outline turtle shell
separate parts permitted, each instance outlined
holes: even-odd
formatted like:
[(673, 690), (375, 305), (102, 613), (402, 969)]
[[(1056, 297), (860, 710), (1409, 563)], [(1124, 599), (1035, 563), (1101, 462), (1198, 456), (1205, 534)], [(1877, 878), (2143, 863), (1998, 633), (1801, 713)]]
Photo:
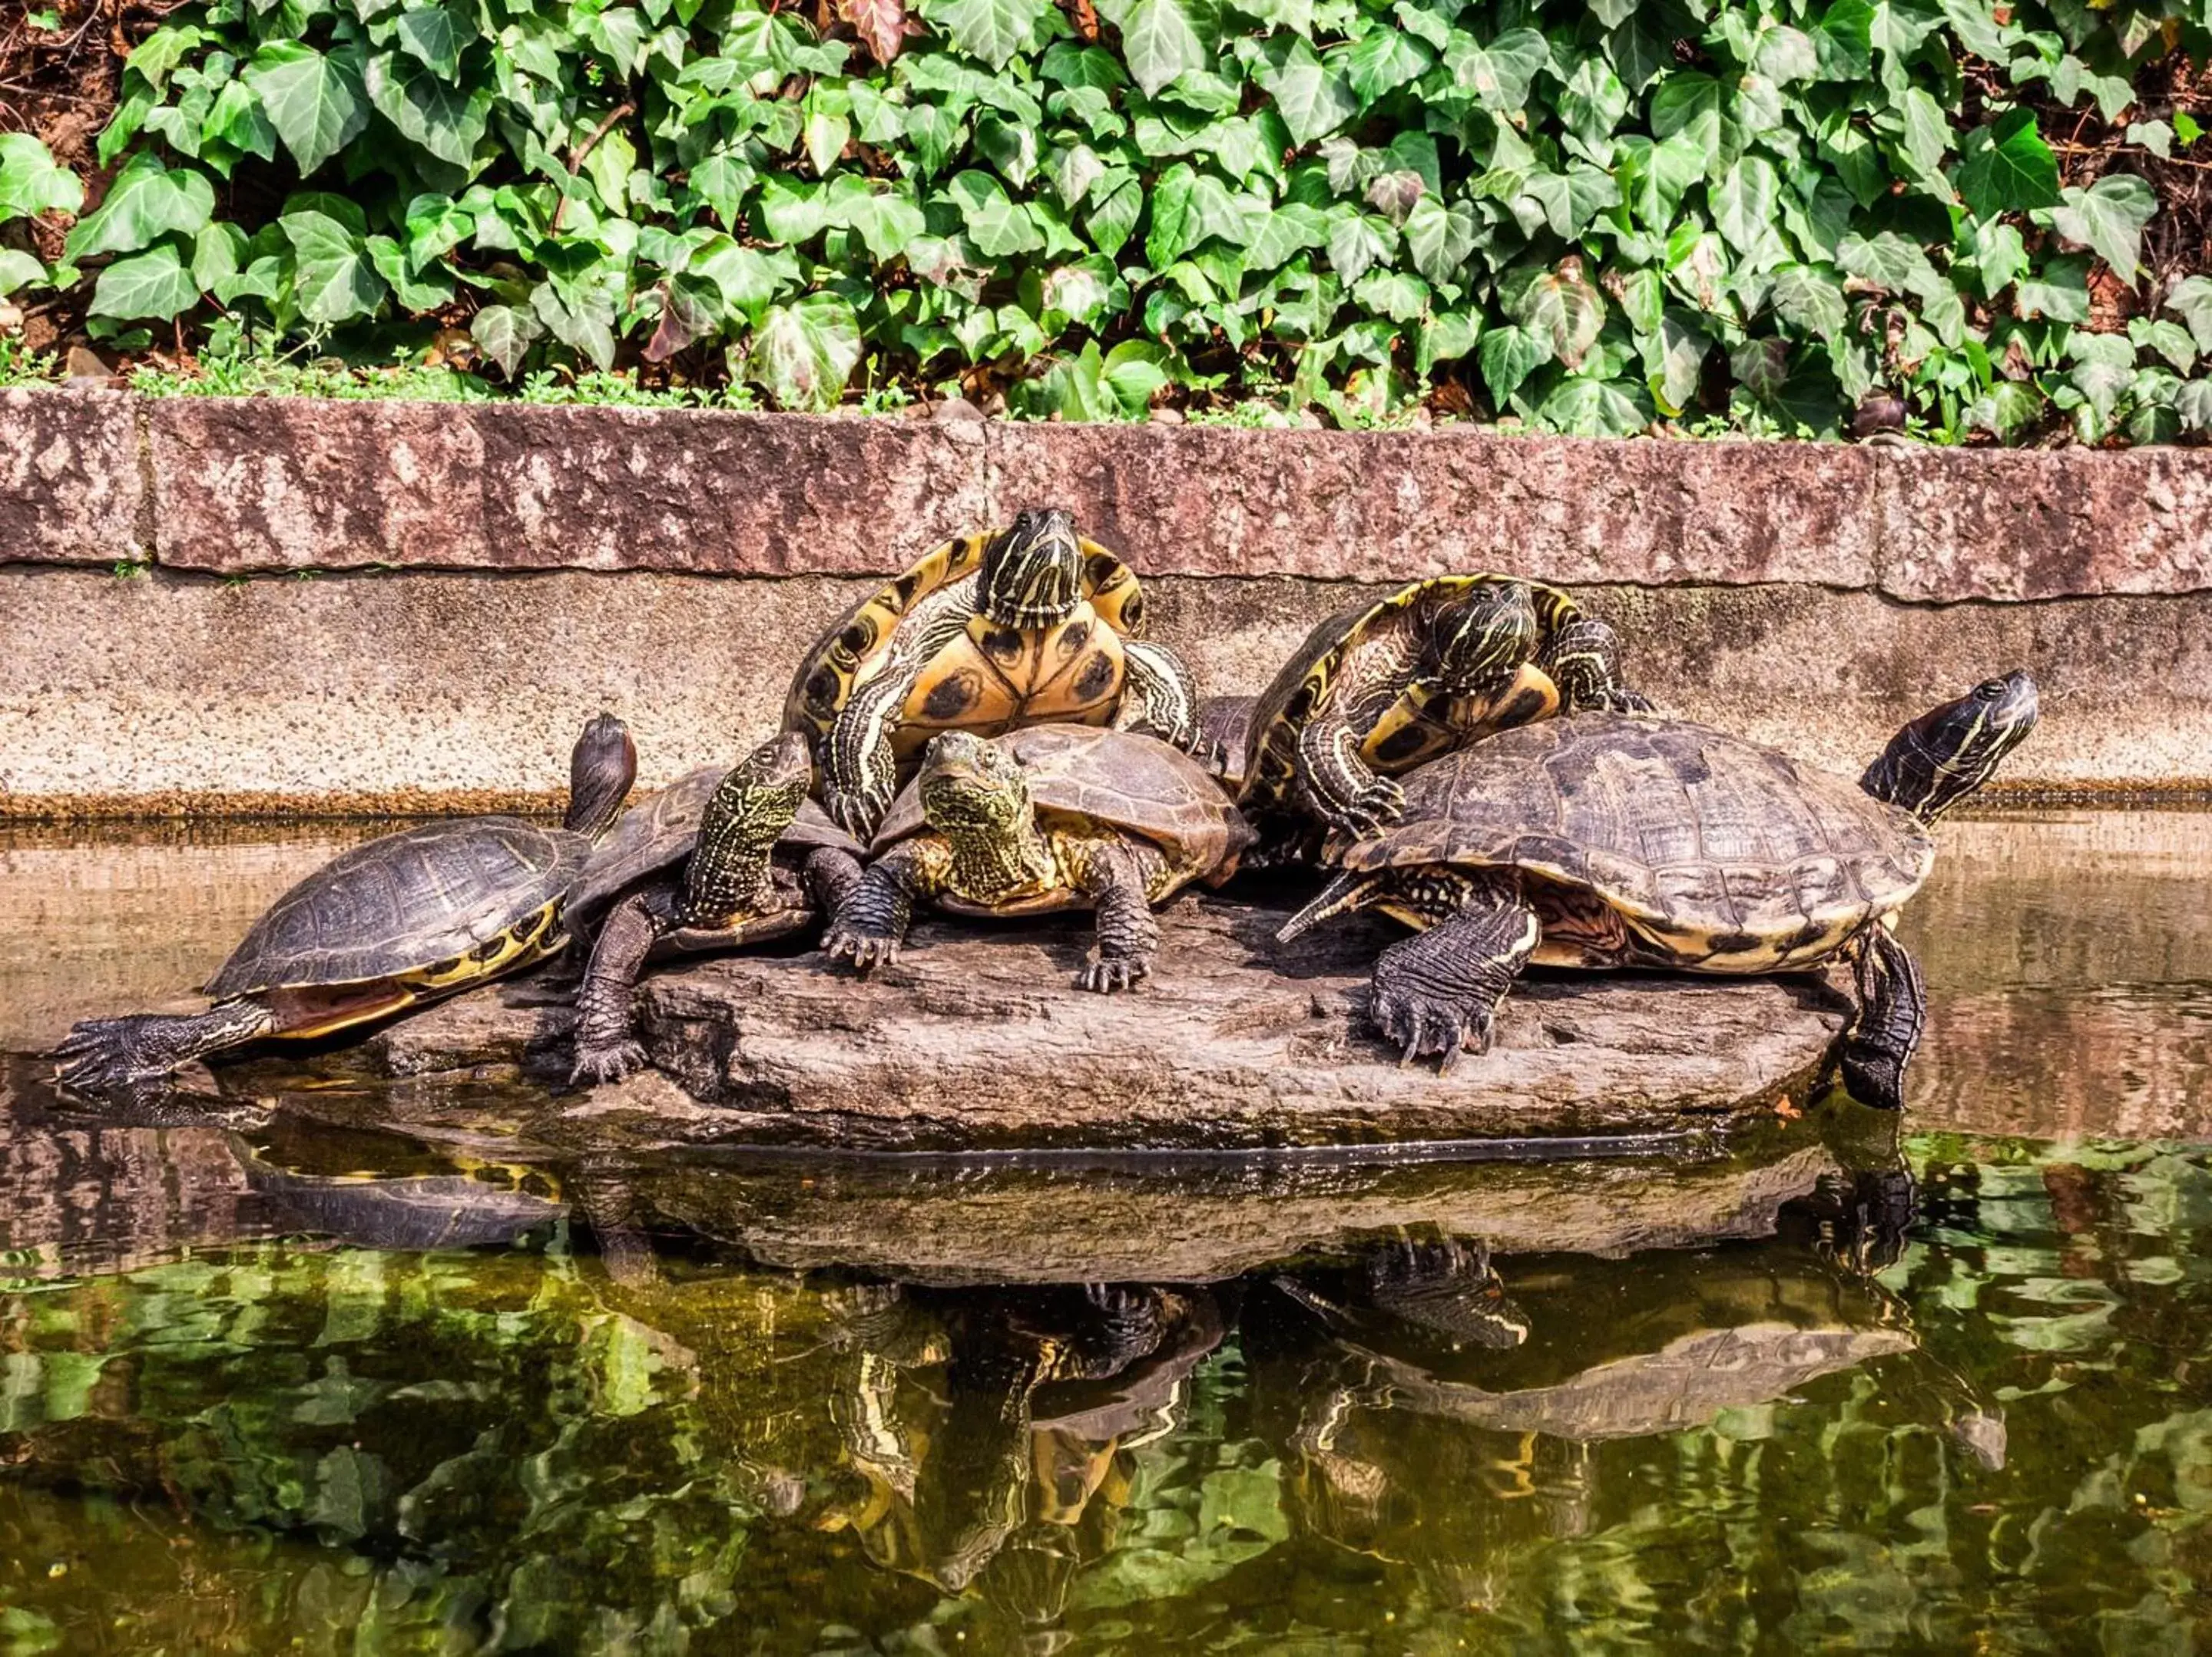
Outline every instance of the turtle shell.
[[(858, 602), (811, 646), (799, 664), (787, 694), (782, 729), (806, 732), (817, 740), (827, 737), (854, 690), (877, 671), (896, 632), (972, 590), (986, 548), (1003, 530), (945, 541), (898, 578)], [(1109, 628), (1126, 637), (1142, 636), (1142, 598), (1135, 575), (1115, 553), (1093, 541), (1079, 539), (1085, 562), (1081, 595)]]
[[(1197, 875), (1230, 868), (1254, 835), (1221, 787), (1197, 761), (1158, 738), (1136, 732), (1081, 725), (1043, 725), (1025, 727), (993, 740), (1023, 765), (1036, 806), (1142, 835), (1164, 848), (1176, 867)], [(870, 848), (872, 855), (927, 828), (918, 780), (900, 792)]]
[(1536, 612), (1540, 646), (1567, 622), (1581, 618), (1582, 610), (1568, 592), (1545, 584), (1500, 574), (1480, 573), (1424, 579), (1373, 600), (1357, 601), (1321, 621), (1258, 699), (1246, 727), (1241, 768), (1232, 768), (1243, 780), (1238, 802), (1248, 808), (1266, 807), (1291, 797), (1299, 736), (1314, 714), (1327, 705), (1351, 653), (1362, 644), (1391, 628), (1405, 628), (1415, 635), (1408, 642), (1417, 648), (1437, 611), (1481, 586), (1512, 582), (1528, 589)]
[(257, 920), (230, 958), (204, 988), (218, 1000), (270, 989), (362, 983), (418, 969), (469, 953), (566, 895), (585, 866), (592, 844), (582, 835), (512, 816), (484, 816), (434, 822), (380, 837), (345, 853), (292, 887)]
[[(1759, 972), (1820, 959), (1863, 924), (1911, 898), (1932, 868), (1935, 844), (1924, 825), (1842, 777), (1802, 766), (1778, 750), (1687, 721), (1594, 712), (1510, 730), (1405, 775), (1406, 815), (1385, 834), (1330, 847), (1332, 859), (1354, 871), (1430, 864), (1511, 867), (1534, 877), (1537, 907), (1573, 911), (1577, 895), (1620, 917), (1641, 943), (1638, 958), (1713, 971)], [(1536, 962), (1602, 964), (1540, 947)]]
[[(604, 907), (632, 884), (681, 861), (695, 847), (701, 821), (728, 767), (709, 766), (696, 769), (632, 806), (599, 843), (569, 896), (568, 908), (572, 915), (586, 916)], [(841, 847), (859, 854), (861, 848), (811, 798), (803, 803), (797, 818), (778, 842), (779, 846)]]

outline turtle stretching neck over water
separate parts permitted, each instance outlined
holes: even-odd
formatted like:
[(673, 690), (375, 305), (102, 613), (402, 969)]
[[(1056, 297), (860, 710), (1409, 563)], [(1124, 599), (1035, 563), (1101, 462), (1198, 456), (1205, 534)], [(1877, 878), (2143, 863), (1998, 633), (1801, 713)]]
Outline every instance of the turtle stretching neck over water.
[(1855, 786), (1765, 746), (1682, 720), (1596, 713), (1507, 731), (1407, 775), (1404, 819), (1385, 834), (1330, 844), (1342, 872), (1278, 933), (1286, 940), (1333, 914), (1372, 907), (1415, 927), (1419, 935), (1386, 949), (1374, 969), (1369, 1017), (1408, 1059), (1487, 1051), (1496, 1007), (1526, 965), (1662, 968), (1735, 975), (1805, 969), (1842, 957), (1853, 964), (1860, 1005), (1838, 1050), (1844, 1083), (1862, 1102), (1897, 1109), (1926, 1011), (1918, 968), (1890, 932), (1897, 912), (1928, 877), (1936, 853), (1929, 825), (1987, 780), (2037, 721), (2038, 690), (2029, 674), (2015, 671), (1936, 708), (1902, 728)]
[(214, 1005), (189, 1016), (145, 1014), (79, 1023), (58, 1050), (64, 1084), (81, 1088), (113, 1087), (161, 1076), (192, 1059), (261, 1038), (323, 1036), (527, 967), (566, 945), (562, 903), (623, 805), (635, 778), (637, 756), (625, 725), (604, 713), (588, 724), (573, 751), (568, 814), (557, 829), (510, 816), (482, 816), (432, 822), (374, 839), (344, 853), (295, 885), (267, 910), (204, 989)]

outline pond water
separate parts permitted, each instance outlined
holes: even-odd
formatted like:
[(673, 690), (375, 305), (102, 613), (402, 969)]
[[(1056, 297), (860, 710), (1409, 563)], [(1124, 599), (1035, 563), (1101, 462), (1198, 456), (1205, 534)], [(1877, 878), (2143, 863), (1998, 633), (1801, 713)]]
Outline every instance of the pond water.
[[(1326, 1162), (897, 1163), (702, 1151), (647, 1161), (502, 1156), (495, 1136), (371, 1130), (357, 1104), (323, 1113), (312, 1066), (271, 1109), (131, 1126), (73, 1114), (31, 1060), (0, 1059), (0, 1652), (1460, 1653), (1654, 1649), (2184, 1653), (2212, 1635), (2212, 815), (2061, 811), (1947, 822), (1944, 865), (1907, 926), (1931, 985), (1932, 1022), (1901, 1126), (1844, 1103), (1692, 1158), (1353, 1167)], [(35, 1050), (83, 1013), (152, 1003), (204, 976), (269, 895), (366, 828), (253, 835), (0, 833), (0, 1049)], [(445, 1104), (441, 1124), (512, 1104), (489, 1087)]]

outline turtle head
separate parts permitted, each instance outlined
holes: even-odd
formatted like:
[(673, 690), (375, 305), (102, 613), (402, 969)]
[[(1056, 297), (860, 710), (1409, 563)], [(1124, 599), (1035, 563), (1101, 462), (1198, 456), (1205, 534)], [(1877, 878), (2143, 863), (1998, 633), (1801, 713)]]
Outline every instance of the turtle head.
[(1966, 695), (1936, 707), (1903, 727), (1863, 775), (1860, 786), (1875, 798), (1904, 809), (1925, 823), (1931, 823), (1959, 800), (1985, 783), (2002, 759), (2034, 728), (2039, 713), (2036, 683), (2024, 669), (2006, 675), (1984, 682)]
[(1034, 808), (1029, 786), (1021, 765), (1000, 746), (966, 731), (949, 731), (935, 737), (926, 750), (918, 782), (925, 817), (933, 828), (957, 841), (999, 841), (1018, 836), (1032, 825)]
[(1032, 507), (1018, 513), (1011, 526), (993, 538), (984, 550), (978, 578), (976, 604), (980, 614), (998, 626), (1024, 629), (1052, 626), (1072, 614), (1080, 598), (1084, 557), (1073, 513), (1063, 508)]
[(568, 801), (563, 827), (573, 832), (595, 838), (604, 835), (618, 816), (636, 776), (636, 750), (626, 725), (612, 714), (603, 712), (586, 724), (572, 752)]
[(1538, 640), (1538, 622), (1528, 590), (1519, 582), (1487, 582), (1480, 585), (1438, 617), (1435, 636), (1437, 676), (1448, 690), (1461, 695), (1481, 694), (1501, 689), (1534, 653)]
[(687, 869), (685, 915), (695, 923), (707, 925), (723, 920), (758, 899), (774, 847), (794, 821), (811, 786), (813, 770), (808, 744), (800, 733), (787, 731), (770, 739), (725, 774), (702, 816), (696, 844)]

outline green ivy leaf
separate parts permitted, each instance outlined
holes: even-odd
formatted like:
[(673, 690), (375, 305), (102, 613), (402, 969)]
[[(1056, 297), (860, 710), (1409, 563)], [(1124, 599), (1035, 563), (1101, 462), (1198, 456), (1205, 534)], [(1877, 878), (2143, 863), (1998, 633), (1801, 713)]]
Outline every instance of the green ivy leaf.
[(516, 375), (532, 343), (543, 336), (543, 327), (531, 313), (501, 305), (489, 305), (480, 308), (470, 322), (470, 335), (486, 358), (500, 367), (503, 375), (511, 380)]
[(276, 40), (263, 45), (242, 73), (303, 175), (311, 174), (367, 128), (370, 110), (359, 52), (356, 48), (340, 47), (325, 55), (295, 41)]
[(172, 233), (192, 235), (212, 219), (214, 190), (205, 176), (189, 169), (164, 169), (157, 155), (143, 151), (130, 161), (111, 186), (99, 209), (78, 222), (65, 242), (64, 259), (70, 264), (101, 254), (135, 252)]
[(1295, 36), (1279, 36), (1269, 41), (1255, 76), (1271, 95), (1295, 143), (1303, 147), (1332, 132), (1358, 112), (1359, 101), (1344, 76), (1322, 63), (1305, 40)]
[(1419, 277), (1399, 271), (1378, 270), (1371, 271), (1353, 286), (1353, 298), (1362, 306), (1400, 323), (1412, 322), (1424, 314), (1429, 307), (1429, 288)]
[(1551, 429), (1570, 434), (1620, 437), (1636, 434), (1650, 423), (1651, 411), (1641, 404), (1631, 390), (1608, 381), (1577, 377), (1564, 380), (1537, 410), (1538, 421)]
[(1425, 196), (1414, 205), (1404, 225), (1406, 243), (1416, 270), (1433, 283), (1455, 281), (1475, 246), (1480, 228), (1474, 208), (1462, 202), (1447, 208), (1434, 197)]
[(84, 187), (75, 173), (55, 162), (44, 143), (27, 132), (0, 133), (0, 222), (15, 217), (33, 217), (50, 210), (74, 214), (82, 208)]
[(861, 345), (859, 319), (849, 302), (834, 294), (816, 294), (771, 308), (744, 347), (745, 377), (765, 388), (781, 408), (822, 410), (836, 405), (860, 357)]
[(1137, 417), (1149, 404), (1153, 395), (1171, 380), (1168, 353), (1163, 347), (1147, 342), (1128, 341), (1117, 345), (1105, 355), (1100, 380), (1129, 418)]
[(1841, 335), (1850, 322), (1848, 308), (1840, 284), (1821, 266), (1790, 264), (1776, 270), (1769, 300), (1777, 315), (1800, 334), (1830, 342)]
[(369, 60), (364, 82), (372, 104), (403, 136), (435, 158), (456, 167), (468, 167), (485, 130), (494, 96), (489, 88), (466, 89), (409, 57), (385, 52)]
[(2188, 329), (2172, 321), (2138, 317), (2129, 321), (2128, 336), (2139, 349), (2153, 350), (2172, 365), (2177, 373), (2186, 374), (2194, 365), (2199, 353), (2197, 345)]
[(957, 49), (989, 64), (994, 71), (1003, 70), (1017, 54), (1035, 49), (1048, 8), (1045, 0), (925, 0), (921, 10), (932, 25), (942, 29)]
[(113, 262), (100, 273), (88, 313), (125, 319), (170, 319), (197, 305), (202, 292), (173, 242), (166, 240), (143, 252)]
[(1711, 349), (1711, 341), (1692, 318), (1678, 309), (1664, 312), (1656, 331), (1639, 340), (1650, 391), (1662, 412), (1672, 417), (1681, 414), (1695, 398), (1702, 382), (1704, 362)]
[(1395, 252), (1398, 238), (1396, 229), (1385, 219), (1345, 208), (1331, 221), (1328, 245), (1330, 264), (1343, 282), (1354, 283), (1375, 264), (1389, 259)]
[(46, 278), (46, 269), (35, 257), (15, 249), (0, 248), (0, 296), (7, 295), (31, 283), (44, 282)]
[(1011, 199), (995, 177), (973, 169), (957, 174), (948, 186), (947, 196), (959, 208), (968, 234), (984, 254), (996, 258), (1037, 251), (1046, 244), (1027, 207)]
[(1093, 204), (1084, 228), (1095, 246), (1109, 257), (1118, 253), (1132, 235), (1145, 209), (1145, 192), (1133, 172), (1117, 177), (1112, 173), (1093, 190)]
[(1978, 222), (1972, 228), (1972, 256), (1980, 276), (1980, 284), (1984, 298), (1993, 300), (2030, 267), (2022, 234), (2014, 225), (1997, 220)]
[(309, 322), (333, 325), (374, 313), (387, 291), (359, 234), (326, 213), (313, 209), (288, 211), (278, 222), (295, 255), (294, 300), (302, 317)]
[(2188, 327), (2200, 352), (2212, 356), (2212, 278), (2193, 274), (2180, 280), (2166, 296), (2162, 307), (2182, 319)]
[(1976, 217), (1988, 219), (2007, 211), (2024, 211), (2056, 206), (2060, 201), (2057, 160), (2040, 137), (2033, 111), (2016, 108), (1968, 135), (1957, 179), (1959, 190)]
[(2016, 311), (2025, 319), (2040, 315), (2052, 321), (2079, 325), (2088, 321), (2090, 307), (2087, 282), (2087, 260), (2079, 257), (2063, 257), (2048, 259), (2040, 268), (2021, 280), (2015, 299)]
[(1183, 0), (1133, 0), (1133, 3), (1102, 5), (1098, 9), (1120, 28), (1128, 73), (1148, 96), (1154, 95), (1185, 75), (1206, 69), (1209, 58)]
[(1247, 248), (1247, 265), (1255, 270), (1273, 270), (1288, 263), (1301, 252), (1327, 245), (1329, 222), (1321, 209), (1304, 203), (1284, 203), (1263, 215)]
[(414, 7), (402, 13), (395, 24), (394, 37), (401, 48), (436, 75), (449, 81), (458, 76), (462, 45), (474, 32), (472, 25), (458, 18), (441, 3)]
[(2132, 284), (2137, 275), (2142, 229), (2157, 213), (2157, 197), (2148, 183), (2131, 174), (2107, 173), (2085, 189), (2069, 186), (2062, 191), (2062, 204), (2051, 211), (2051, 226), (2065, 240), (2095, 251), (2122, 281)]
[(1459, 89), (1472, 93), (1484, 109), (1495, 112), (1517, 112), (1526, 106), (1535, 75), (1549, 61), (1550, 49), (1542, 34), (1533, 28), (1510, 29), (1485, 46), (1472, 36), (1455, 30), (1444, 53), (1444, 62)]
[(1524, 278), (1506, 300), (1507, 308), (1518, 322), (1542, 336), (1548, 343), (1550, 354), (1570, 368), (1577, 368), (1596, 340), (1604, 321), (1604, 300), (1583, 275), (1577, 261), (1565, 261), (1555, 270), (1538, 270)]
[(2212, 430), (2212, 380), (2197, 379), (2185, 384), (2175, 392), (2173, 406), (2183, 425), (2189, 429), (2201, 432)]
[(1425, 74), (1436, 61), (1432, 53), (1412, 35), (1378, 23), (1354, 42), (1342, 58), (1346, 77), (1362, 105), (1371, 105), (1388, 94)]

